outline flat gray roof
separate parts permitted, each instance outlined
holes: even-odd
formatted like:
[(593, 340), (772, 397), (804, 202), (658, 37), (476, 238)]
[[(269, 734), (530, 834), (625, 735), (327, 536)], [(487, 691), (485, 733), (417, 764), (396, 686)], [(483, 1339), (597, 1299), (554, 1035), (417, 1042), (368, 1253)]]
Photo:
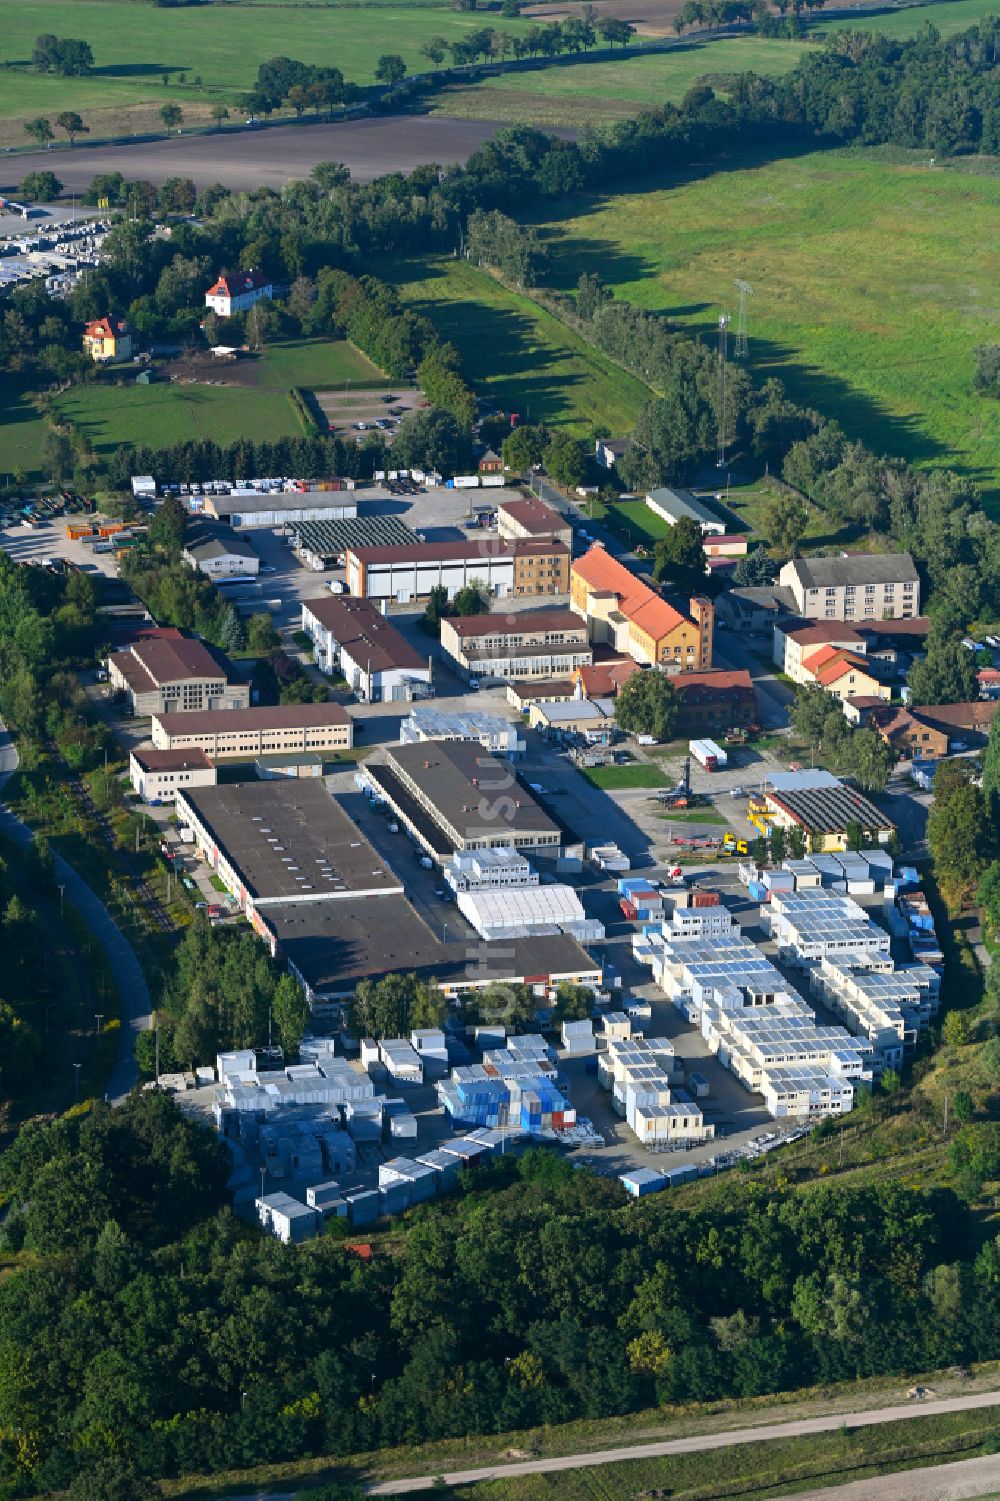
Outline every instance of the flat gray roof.
[[(321, 779), (299, 779), (251, 782), (182, 791), (181, 796), (213, 838), (220, 852), (238, 872), (254, 902), (274, 902), (290, 898), (311, 903), (362, 893), (401, 892), (401, 882), (328, 791)], [(370, 903), (366, 910), (373, 912), (378, 903)]]
[(482, 749), (478, 743), (465, 741), (427, 741), (388, 748), (386, 756), (389, 767), (408, 776), (438, 814), (467, 838), (478, 838), (491, 832), (498, 834), (530, 833), (559, 834), (558, 826), (538, 804), (528, 789), (517, 780), (509, 762)]
[(348, 995), (362, 978), (400, 972), (456, 984), (467, 978), (476, 982), (540, 980), (601, 969), (574, 938), (560, 934), (486, 944), (477, 942), (472, 952), (466, 940), (443, 943), (403, 896), (387, 896), (375, 902), (358, 898), (322, 903), (275, 903), (260, 914), (276, 939), (284, 957), (317, 996)]

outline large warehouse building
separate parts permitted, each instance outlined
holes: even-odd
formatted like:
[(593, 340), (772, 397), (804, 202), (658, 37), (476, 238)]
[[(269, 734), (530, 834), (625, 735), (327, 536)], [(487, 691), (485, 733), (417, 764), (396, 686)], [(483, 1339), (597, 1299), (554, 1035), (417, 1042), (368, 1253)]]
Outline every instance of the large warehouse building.
[(603, 971), (574, 938), (560, 933), (478, 947), (472, 965), (466, 941), (441, 942), (406, 899), (401, 882), (319, 780), (243, 783), (176, 792), (177, 820), (192, 830), (198, 851), (239, 903), (255, 930), (300, 981), (311, 1004), (317, 1007), (347, 998), (362, 978), (412, 971), (436, 982), (448, 996), (496, 982), (551, 986), (564, 979), (599, 986)]
[(389, 803), (417, 843), (441, 864), (460, 851), (507, 847), (557, 854), (562, 839), (558, 827), (515, 775), (508, 761), (487, 753), (471, 741), (444, 741), (395, 746), (387, 750), (385, 764), (365, 763), (364, 773), (378, 794)]
[(562, 593), (569, 589), (570, 552), (563, 542), (544, 540), (504, 541), (486, 535), (479, 539), (417, 543), (404, 546), (350, 548), (346, 555), (346, 576), (349, 593), (355, 597), (380, 599), (405, 604), (428, 597), (434, 588), (444, 587), (450, 599), (474, 581), (480, 581), (497, 598)]
[(329, 489), (273, 492), (248, 491), (219, 495), (205, 495), (201, 501), (200, 512), (206, 516), (215, 518), (235, 528), (248, 529), (272, 528), (304, 521), (337, 521), (357, 515), (357, 497), (353, 491)]

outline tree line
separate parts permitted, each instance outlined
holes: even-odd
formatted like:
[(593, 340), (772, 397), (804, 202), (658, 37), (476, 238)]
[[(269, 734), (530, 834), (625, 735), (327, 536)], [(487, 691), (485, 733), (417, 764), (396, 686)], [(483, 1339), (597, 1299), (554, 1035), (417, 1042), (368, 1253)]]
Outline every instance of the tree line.
[[(145, 1093), (24, 1129), (0, 1159), (0, 1189), (8, 1205), (3, 1249), (28, 1253), (0, 1283), (0, 1478), (23, 1494), (62, 1491), (84, 1471), (165, 1477), (322, 1455), (341, 1457), (383, 1446), (625, 1414), (659, 1403), (752, 1396), (799, 1387), (995, 1358), (1000, 1344), (1000, 1245), (976, 1232), (965, 1202), (949, 1189), (919, 1190), (886, 1180), (796, 1190), (734, 1176), (689, 1208), (664, 1198), (628, 1204), (620, 1186), (539, 1150), (463, 1174), (458, 1194), (401, 1220), (391, 1253), (361, 1260), (331, 1234), (302, 1247), (284, 1247), (238, 1222), (224, 1206), (229, 1159), (210, 1133), (186, 1120), (169, 1096)], [(1000, 1169), (996, 1130), (970, 1123), (955, 1142), (956, 1175), (970, 1190)]]

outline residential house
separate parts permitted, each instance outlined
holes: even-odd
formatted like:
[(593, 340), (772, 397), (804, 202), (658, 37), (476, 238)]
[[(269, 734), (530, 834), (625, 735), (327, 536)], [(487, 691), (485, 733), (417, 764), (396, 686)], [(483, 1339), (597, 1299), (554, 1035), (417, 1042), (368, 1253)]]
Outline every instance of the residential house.
[(816, 621), (804, 622), (799, 616), (775, 623), (772, 648), (772, 658), (776, 666), (798, 686), (813, 680), (803, 667), (804, 659), (815, 654), (821, 647), (830, 646), (836, 649), (845, 649), (864, 654), (868, 648), (865, 638), (858, 628), (843, 621)]
[(932, 706), (881, 707), (870, 710), (862, 716), (862, 723), (878, 732), (899, 756), (908, 759), (936, 759), (955, 749), (977, 747), (984, 744), (1000, 703), (981, 699), (965, 703)]
[(628, 442), (627, 438), (598, 438), (595, 442), (595, 459), (599, 466), (608, 471), (613, 471), (617, 463), (627, 450)]
[(134, 350), (134, 338), (132, 329), (125, 320), (109, 315), (86, 323), (83, 337), (83, 350), (97, 363), (131, 360)]
[(736, 586), (727, 589), (717, 596), (715, 603), (718, 622), (744, 634), (768, 636), (788, 616), (794, 616), (796, 607), (792, 591), (774, 584), (762, 586)]
[(261, 559), (249, 539), (223, 525), (201, 524), (188, 530), (181, 557), (192, 567), (214, 580), (258, 576)]
[(600, 662), (578, 668), (574, 674), (573, 679), (585, 699), (615, 698), (629, 678), (643, 669), (631, 657), (620, 660)]
[(601, 544), (594, 544), (585, 555), (573, 563), (570, 578), (570, 607), (586, 620), (591, 641), (607, 643), (617, 651), (627, 653), (642, 665), (657, 665), (667, 671), (706, 670), (712, 665), (714, 610), (709, 598), (694, 595), (690, 600), (690, 615), (686, 615), (610, 555)]
[(905, 552), (893, 554), (844, 554), (834, 557), (794, 558), (784, 565), (777, 576), (779, 584), (791, 590), (799, 613), (807, 618), (847, 621), (916, 617), (920, 610), (920, 580), (911, 555)]
[(891, 697), (891, 689), (874, 675), (864, 655), (828, 644), (818, 648), (802, 660), (803, 682), (817, 684), (833, 696), (843, 701), (860, 695), (882, 698), (887, 702)]
[(205, 306), (220, 316), (228, 318), (236, 313), (245, 312), (264, 298), (271, 299), (274, 293), (273, 283), (261, 270), (253, 269), (247, 272), (225, 273), (205, 292)]
[(490, 476), (497, 475), (503, 476), (504, 471), (504, 464), (501, 456), (491, 449), (487, 449), (480, 459), (478, 465), (478, 474)]
[(139, 716), (172, 714), (182, 712), (247, 708), (250, 700), (250, 685), (236, 680), (231, 664), (220, 651), (194, 639), (148, 639), (135, 641), (125, 650), (113, 653), (108, 659), (109, 682), (112, 692), (125, 698), (133, 715)]

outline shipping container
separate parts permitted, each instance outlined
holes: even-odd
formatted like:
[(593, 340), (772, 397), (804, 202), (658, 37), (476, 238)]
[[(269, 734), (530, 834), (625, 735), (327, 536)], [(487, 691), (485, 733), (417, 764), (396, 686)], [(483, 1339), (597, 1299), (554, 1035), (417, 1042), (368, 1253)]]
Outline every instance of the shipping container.
[(716, 907), (721, 904), (720, 895), (717, 891), (692, 889), (689, 904), (690, 908), (705, 908)]

